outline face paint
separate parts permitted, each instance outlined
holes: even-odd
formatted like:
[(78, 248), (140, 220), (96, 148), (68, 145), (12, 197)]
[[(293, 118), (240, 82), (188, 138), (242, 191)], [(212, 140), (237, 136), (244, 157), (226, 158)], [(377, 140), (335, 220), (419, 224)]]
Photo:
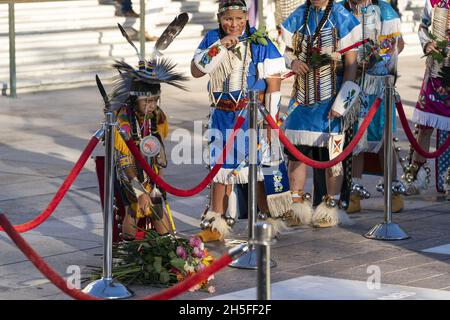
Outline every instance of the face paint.
[(224, 12), (219, 15), (219, 21), (222, 28), (227, 35), (240, 36), (242, 35), (245, 29), (248, 18), (248, 14), (242, 10), (237, 9), (235, 10), (228, 10)]

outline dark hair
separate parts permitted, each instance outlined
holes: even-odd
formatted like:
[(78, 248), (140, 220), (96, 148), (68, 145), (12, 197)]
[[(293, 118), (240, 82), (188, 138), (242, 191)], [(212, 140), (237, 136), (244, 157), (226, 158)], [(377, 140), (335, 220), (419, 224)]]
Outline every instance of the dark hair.
[[(316, 29), (313, 35), (311, 41), (306, 45), (308, 46), (312, 45), (316, 39), (319, 35), (322, 28), (323, 28), (331, 13), (331, 10), (333, 6), (334, 2), (334, 0), (328, 0), (328, 3), (323, 16)], [(311, 0), (307, 0), (303, 26), (307, 27), (309, 19), (309, 15), (311, 4)], [(305, 34), (305, 30), (303, 30), (301, 39), (300, 44), (300, 52), (302, 52), (302, 44), (304, 40)]]

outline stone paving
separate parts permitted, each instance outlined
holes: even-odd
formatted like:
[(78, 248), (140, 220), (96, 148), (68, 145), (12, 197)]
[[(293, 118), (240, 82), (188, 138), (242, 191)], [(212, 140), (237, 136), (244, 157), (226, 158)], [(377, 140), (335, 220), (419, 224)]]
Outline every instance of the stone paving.
[[(360, 284), (352, 296), (339, 293), (339, 283), (346, 284), (345, 280), (368, 281), (368, 266), (379, 266), (382, 286), (401, 285), (397, 290), (432, 289), (442, 298), (450, 289), (450, 251), (447, 246), (437, 253), (427, 252), (423, 250), (450, 244), (450, 203), (434, 190), (434, 176), (430, 188), (421, 195), (406, 198), (404, 211), (394, 215), (394, 219), (411, 237), (407, 240), (390, 242), (371, 240), (361, 236), (383, 220), (383, 198), (375, 189), (378, 177), (366, 176), (366, 184), (373, 197), (362, 202), (363, 212), (351, 216), (356, 223), (352, 227), (323, 229), (301, 228), (282, 234), (272, 249), (272, 257), (278, 264), (272, 271), (272, 283), (299, 278), (301, 285), (322, 284), (330, 277), (329, 295), (316, 294), (309, 298), (375, 299), (387, 291), (380, 290), (380, 295), (369, 295)], [(46, 207), (85, 146), (90, 136), (99, 126), (102, 120), (102, 103), (96, 87), (85, 88), (21, 95), (18, 99), (0, 98), (0, 209), (7, 213), (11, 221), (18, 224), (33, 218)], [(53, 215), (39, 227), (22, 235), (60, 274), (65, 275), (68, 265), (80, 265), (84, 277), (88, 276), (89, 266), (101, 266), (103, 227), (94, 162), (90, 160), (72, 188)], [(69, 299), (43, 277), (13, 244), (4, 233), (0, 233), (0, 299)], [(205, 120), (208, 109), (205, 79), (189, 82), (190, 91), (185, 93), (166, 87), (163, 91), (163, 108), (169, 113), (171, 129), (182, 128), (193, 131), (193, 120)], [(255, 287), (257, 274), (253, 271), (226, 268), (215, 277), (216, 294), (212, 295), (204, 292), (186, 293), (178, 299), (205, 299)], [(410, 118), (420, 88), (423, 71), (423, 61), (417, 56), (400, 59), (398, 88)], [(205, 202), (205, 191), (198, 196), (186, 199), (171, 197), (170, 201), (178, 231), (187, 235), (198, 231), (198, 220)], [(172, 165), (166, 172), (166, 180), (181, 188), (196, 184), (207, 173), (203, 165)], [(246, 240), (246, 221), (242, 220), (237, 223), (232, 239)], [(158, 291), (161, 288), (131, 286), (138, 296)], [(398, 121), (399, 144), (406, 154), (408, 144)], [(217, 257), (226, 250), (224, 244), (207, 245)], [(287, 104), (291, 82), (283, 83), (283, 105)], [(304, 292), (291, 299), (308, 299)], [(103, 148), (99, 145), (94, 154), (102, 154)], [(168, 144), (168, 151), (174, 145), (174, 141)]]

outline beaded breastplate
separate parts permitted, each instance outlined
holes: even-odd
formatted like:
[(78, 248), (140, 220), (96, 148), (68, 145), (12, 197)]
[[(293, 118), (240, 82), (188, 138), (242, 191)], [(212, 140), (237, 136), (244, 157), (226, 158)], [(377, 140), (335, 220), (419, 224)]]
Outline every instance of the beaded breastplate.
[[(294, 34), (293, 43), (295, 44), (294, 53), (300, 61), (304, 62), (310, 67), (310, 71), (305, 75), (297, 75), (295, 81), (293, 95), (298, 103), (304, 105), (310, 105), (332, 98), (336, 93), (336, 69), (339, 62), (331, 60), (329, 63), (319, 67), (311, 68), (311, 45), (308, 49), (308, 43), (312, 41), (312, 36), (306, 34), (302, 37), (302, 33), (298, 31)], [(338, 41), (336, 29), (331, 27), (322, 29), (316, 39), (313, 47), (319, 49), (321, 53), (326, 53), (330, 54), (337, 51), (338, 45)], [(300, 42), (303, 37), (303, 43)]]
[[(450, 40), (449, 34), (450, 30), (450, 22), (449, 10), (448, 6), (446, 7), (440, 7), (437, 5), (433, 8), (432, 23), (432, 32), (435, 37), (436, 35), (436, 41)], [(442, 63), (440, 63), (430, 57), (428, 61), (430, 65), (430, 76), (434, 78), (439, 77), (439, 73), (441, 70), (442, 66), (450, 66), (450, 60), (447, 56)], [(450, 49), (450, 45), (448, 45), (446, 49)]]

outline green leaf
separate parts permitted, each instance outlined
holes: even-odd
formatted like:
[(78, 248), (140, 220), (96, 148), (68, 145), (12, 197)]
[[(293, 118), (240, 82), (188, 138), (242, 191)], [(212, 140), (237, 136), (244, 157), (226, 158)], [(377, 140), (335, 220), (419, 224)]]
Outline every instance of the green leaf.
[(159, 281), (164, 284), (169, 283), (170, 277), (170, 275), (168, 271), (167, 270), (163, 270), (163, 272), (162, 270), (159, 276)]
[(184, 266), (186, 261), (180, 258), (176, 258), (171, 260), (170, 259), (170, 264), (177, 269), (181, 271), (184, 271)]
[(159, 273), (161, 272), (162, 264), (162, 257), (157, 256), (159, 257), (154, 257), (153, 267), (156, 272)]
[(444, 59), (444, 58), (440, 53), (432, 52), (431, 54), (433, 59), (440, 63), (442, 63)]
[(178, 257), (177, 256), (176, 253), (172, 251), (173, 252), (169, 252), (168, 256), (170, 259), (174, 259)]
[(145, 262), (150, 264), (151, 263), (153, 262), (153, 258), (154, 258), (152, 253), (149, 253), (145, 255), (144, 258)]
[(145, 267), (145, 269), (149, 272), (154, 272), (155, 271), (153, 267), (153, 265), (149, 264), (148, 263)]

